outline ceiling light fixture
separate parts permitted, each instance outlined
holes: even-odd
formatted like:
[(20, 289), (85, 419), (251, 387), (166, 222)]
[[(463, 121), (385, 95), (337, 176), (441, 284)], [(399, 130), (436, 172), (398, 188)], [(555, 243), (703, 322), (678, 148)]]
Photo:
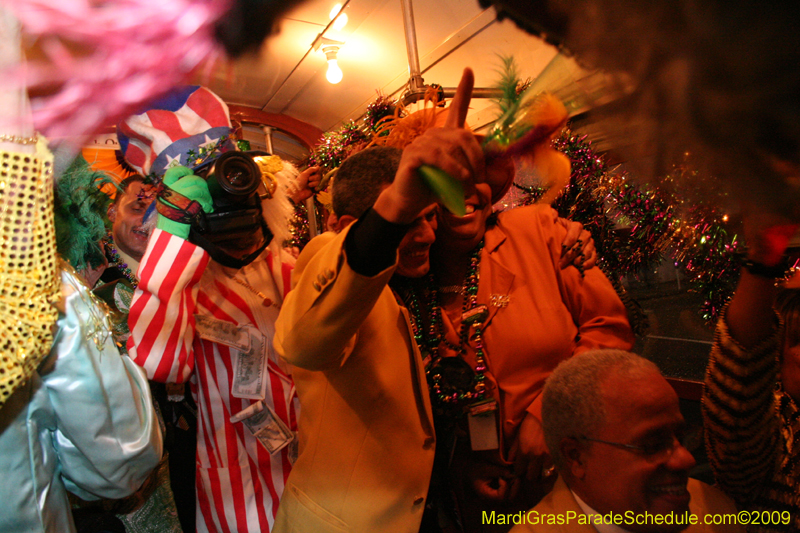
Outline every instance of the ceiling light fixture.
[(314, 45), (314, 50), (321, 50), (326, 56), (328, 64), (326, 75), (326, 79), (332, 84), (337, 84), (343, 79), (343, 73), (337, 62), (337, 55), (340, 48), (345, 43), (324, 37), (319, 36)]
[(342, 4), (336, 4), (329, 14), (329, 19), (334, 21), (333, 25), (333, 29), (337, 31), (341, 31), (348, 21), (348, 17), (346, 13), (340, 13), (342, 9)]

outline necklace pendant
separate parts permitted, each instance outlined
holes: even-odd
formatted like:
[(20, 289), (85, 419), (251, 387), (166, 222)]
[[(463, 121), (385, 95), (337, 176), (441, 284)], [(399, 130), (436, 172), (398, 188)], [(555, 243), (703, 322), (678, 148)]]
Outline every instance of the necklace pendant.
[(480, 304), (464, 312), (461, 317), (462, 323), (469, 326), (481, 324), (485, 321), (489, 314), (487, 306)]
[(262, 303), (265, 307), (269, 307), (273, 305), (273, 301), (271, 299), (264, 297), (262, 301)]

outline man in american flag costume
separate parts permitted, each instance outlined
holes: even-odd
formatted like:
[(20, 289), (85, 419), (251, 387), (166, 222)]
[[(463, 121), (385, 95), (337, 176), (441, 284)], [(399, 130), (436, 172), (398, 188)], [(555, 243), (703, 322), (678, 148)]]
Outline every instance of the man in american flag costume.
[[(160, 215), (137, 273), (140, 281), (130, 308), (128, 352), (154, 381), (182, 383), (188, 381), (198, 407), (198, 430), (196, 463), (197, 531), (258, 532), (270, 530), (291, 464), (290, 453), (299, 407), (291, 377), (272, 349), (273, 326), (289, 286), (293, 260), (281, 247), (287, 233), (286, 217), (290, 211), (284, 187), (278, 186), (271, 199), (263, 200), (262, 210), (269, 229), (251, 249), (230, 251), (235, 256), (247, 255), (273, 237), (266, 248), (251, 262), (240, 268), (224, 266), (210, 257), (205, 249), (188, 241), (189, 225), (170, 221)], [(162, 175), (176, 165), (192, 167), (215, 152), (231, 150), (228, 107), (215, 95), (203, 87), (187, 87), (171, 95), (146, 112), (126, 119), (117, 129), (127, 161), (141, 173)], [(168, 174), (164, 182), (190, 199), (210, 198), (205, 181), (195, 176), (186, 176), (175, 182)], [(289, 437), (277, 442), (258, 437), (254, 414), (270, 414)], [(193, 173), (185, 169), (177, 169), (180, 176)], [(236, 384), (243, 374), (252, 380)], [(199, 182), (206, 192), (197, 195)], [(241, 369), (250, 363), (250, 375)], [(253, 388), (252, 375), (258, 378)]]

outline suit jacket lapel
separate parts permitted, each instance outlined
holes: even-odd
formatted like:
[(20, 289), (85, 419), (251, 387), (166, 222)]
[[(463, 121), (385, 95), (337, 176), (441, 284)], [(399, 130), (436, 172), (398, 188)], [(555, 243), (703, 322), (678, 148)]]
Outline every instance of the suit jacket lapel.
[[(515, 281), (515, 275), (499, 261), (497, 252), (506, 241), (506, 236), (500, 228), (496, 228), (491, 232), (487, 232), (485, 239), (485, 244), (481, 255), (480, 278), (478, 296), (478, 302), (487, 306), (489, 314), (486, 323), (488, 325), (497, 312), (506, 305), (511, 297), (512, 287)], [(525, 283), (521, 278), (518, 283)]]
[(421, 418), (425, 423), (425, 430), (430, 436), (434, 436), (434, 429), (432, 411), (432, 407), (428, 390), (427, 378), (425, 374), (424, 366), (415, 340), (408, 309), (404, 306), (400, 305), (400, 309), (401, 313), (404, 318), (408, 338), (412, 345), (411, 361), (410, 362), (412, 371), (415, 377), (413, 385), (417, 402), (417, 407), (420, 413)]

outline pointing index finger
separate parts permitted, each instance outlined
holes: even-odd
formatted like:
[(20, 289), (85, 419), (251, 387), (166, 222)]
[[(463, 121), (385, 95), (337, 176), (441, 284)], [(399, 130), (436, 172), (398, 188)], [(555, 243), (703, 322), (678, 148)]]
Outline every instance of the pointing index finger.
[(445, 123), (445, 127), (456, 128), (462, 128), (464, 127), (474, 85), (474, 72), (469, 68), (465, 68), (455, 94), (449, 107), (447, 118)]

